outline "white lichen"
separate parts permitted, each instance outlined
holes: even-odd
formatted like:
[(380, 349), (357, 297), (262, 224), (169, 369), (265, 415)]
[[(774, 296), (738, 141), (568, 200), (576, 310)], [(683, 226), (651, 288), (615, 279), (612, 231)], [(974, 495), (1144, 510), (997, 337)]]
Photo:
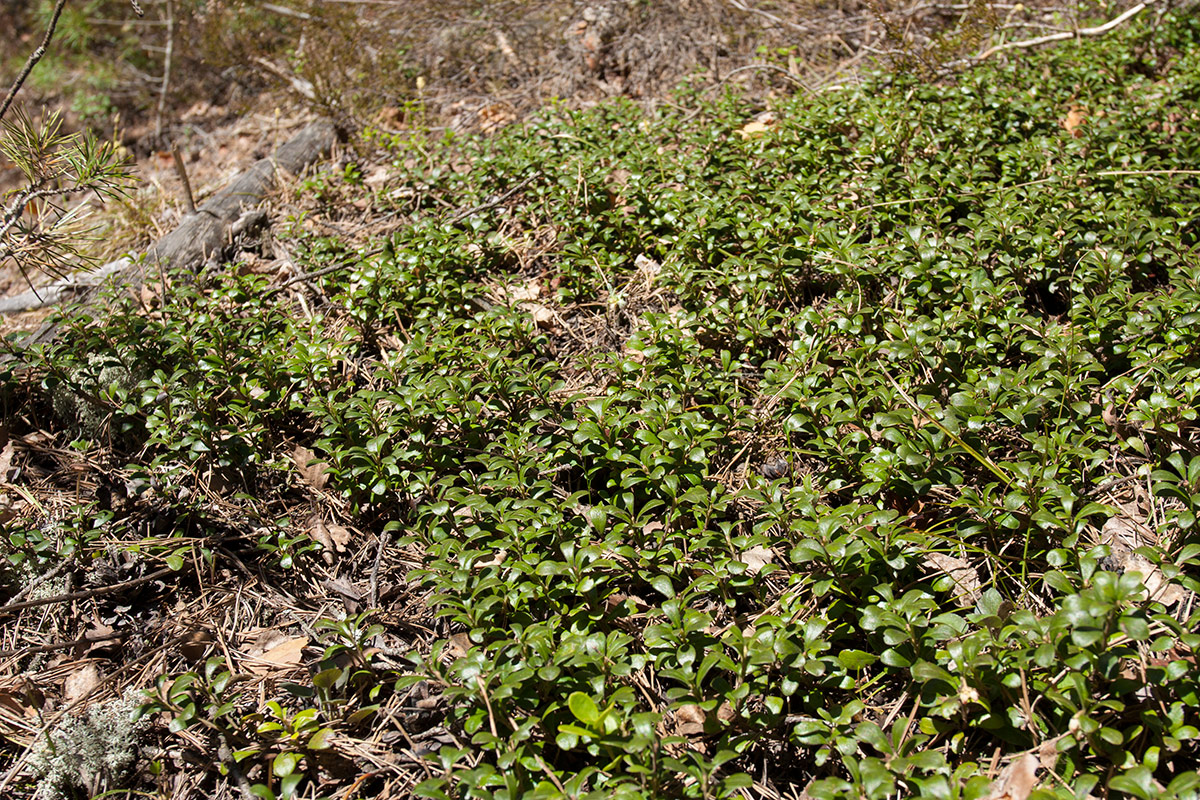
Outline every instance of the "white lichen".
[(113, 788), (124, 778), (135, 763), (138, 751), (137, 736), (145, 721), (134, 722), (133, 713), (139, 702), (139, 694), (130, 691), (124, 697), (93, 706), (80, 715), (68, 715), (39, 741), (30, 756), (29, 769), (37, 784), (34, 800), (65, 800), (77, 796), (77, 790), (82, 790), (88, 796)]

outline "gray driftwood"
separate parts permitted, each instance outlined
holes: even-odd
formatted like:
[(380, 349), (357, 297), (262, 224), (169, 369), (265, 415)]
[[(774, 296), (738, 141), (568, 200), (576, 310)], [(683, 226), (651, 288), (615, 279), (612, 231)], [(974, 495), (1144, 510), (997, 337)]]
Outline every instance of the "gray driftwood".
[[(264, 218), (261, 212), (251, 212), (274, 186), (278, 170), (295, 174), (328, 154), (337, 136), (333, 124), (319, 120), (309, 125), (277, 149), (272, 156), (259, 160), (247, 170), (239, 174), (224, 188), (212, 196), (193, 213), (186, 216), (177, 228), (164, 236), (148, 248), (143, 259), (124, 257), (91, 271), (68, 277), (41, 288), (0, 300), (0, 313), (13, 313), (42, 307), (75, 297), (86, 301), (101, 284), (111, 280), (137, 287), (145, 274), (156, 275), (159, 269), (197, 269), (212, 260), (219, 260), (243, 227), (260, 223)], [(55, 334), (55, 326), (47, 325), (24, 341), (28, 343), (49, 341)]]

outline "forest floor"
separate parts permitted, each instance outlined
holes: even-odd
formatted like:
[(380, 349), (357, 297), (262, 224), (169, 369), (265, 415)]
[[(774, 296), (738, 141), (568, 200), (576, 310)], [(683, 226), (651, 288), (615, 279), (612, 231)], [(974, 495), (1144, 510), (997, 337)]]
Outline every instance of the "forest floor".
[[(210, 85), (179, 66), (180, 94), (157, 115), (152, 88), (116, 135), (137, 161), (137, 187), (107, 209), (100, 260), (143, 248), (186, 219), (171, 146), (180, 147), (199, 202), (322, 113), (343, 132), (331, 155), (300, 175), (282, 175), (264, 204), (268, 225), (233, 237), (219, 264), (151, 270), (72, 307), (9, 316), (0, 483), (6, 561), (0, 622), (0, 795), (16, 797), (986, 797), (1196, 797), (1197, 761), (1200, 444), (1195, 428), (1200, 382), (1200, 27), (1188, 3), (1046, 47), (1017, 47), (971, 62), (995, 43), (1116, 20), (1132, 4), (1067, 13), (985, 4), (894, 17), (859, 4), (676, 3), (526, 4), (521, 23), (413, 2), (405, 19), (440, 20), (393, 65), (376, 45), (401, 38), (383, 9), (320, 19), (316, 2), (217, 20), (220, 34), (260, 43), (296, 22), (308, 51), (247, 51), (256, 73)], [(18, 339), (50, 317), (59, 327), (53, 343), (23, 348)], [(203, 40), (178, 46), (200, 69)]]

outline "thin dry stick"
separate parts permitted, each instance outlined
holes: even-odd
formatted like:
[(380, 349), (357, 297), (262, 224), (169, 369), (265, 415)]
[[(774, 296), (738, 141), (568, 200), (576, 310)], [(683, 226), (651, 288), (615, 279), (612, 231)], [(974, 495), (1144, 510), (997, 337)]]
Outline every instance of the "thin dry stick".
[(54, 10), (45, 35), (41, 43), (30, 56), (18, 77), (12, 85), (0, 108), (0, 119), (2, 119), (14, 100), (15, 96), (35, 65), (44, 55), (54, 32), (60, 16), (67, 0), (58, 0)]
[(368, 605), (373, 608), (378, 606), (378, 597), (379, 575), (382, 560), (386, 547), (388, 539), (383, 533), (379, 533), (377, 550), (370, 575), (370, 591), (368, 597)]
[(162, 122), (170, 81), (172, 69), (174, 38), (174, 23), (173, 0), (167, 0), (166, 4), (167, 18), (167, 38), (164, 59), (164, 71), (156, 113), (155, 130), (155, 140), (161, 139), (162, 127)]
[(7, 614), (27, 608), (89, 598), (107, 594), (155, 580), (166, 576), (174, 571), (168, 566), (153, 573), (134, 579), (107, 586), (21, 602), (7, 604), (0, 608), (0, 614)]
[(1007, 50), (1032, 48), (1044, 44), (1087, 36), (1097, 36), (1105, 34), (1138, 14), (1150, 5), (1154, 4), (1158, 0), (1145, 0), (1104, 24), (1090, 28), (1086, 28), (1060, 32), (1030, 39), (996, 45), (973, 57), (957, 63), (957, 65), (979, 63), (996, 54)]
[(45, 644), (20, 648), (0, 650), (0, 658), (7, 658), (18, 655), (24, 657), (31, 655), (75, 647), (80, 645), (98, 643), (123, 638), (129, 635), (127, 631), (118, 631), (113, 633), (96, 636), (86, 636), (71, 640), (57, 641)]
[(187, 172), (178, 145), (173, 145), (172, 153), (177, 173), (182, 185), (185, 204), (189, 214), (196, 214), (196, 209), (194, 199)]
[(73, 563), (69, 560), (62, 560), (55, 567), (48, 572), (38, 576), (32, 580), (23, 588), (9, 599), (8, 603), (16, 603), (20, 602), (39, 586), (48, 581), (56, 577)]

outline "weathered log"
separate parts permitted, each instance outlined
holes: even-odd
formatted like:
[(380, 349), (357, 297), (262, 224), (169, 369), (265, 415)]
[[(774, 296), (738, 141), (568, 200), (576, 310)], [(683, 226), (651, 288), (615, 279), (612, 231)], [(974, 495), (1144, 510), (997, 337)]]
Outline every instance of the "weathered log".
[(274, 185), (277, 169), (296, 174), (329, 151), (335, 139), (334, 127), (326, 121), (311, 124), (286, 143), (279, 147), (273, 157), (259, 160), (248, 170), (240, 174), (225, 188), (206, 201), (194, 214), (188, 216), (179, 227), (156, 242), (147, 252), (147, 268), (156, 270), (161, 265), (164, 269), (195, 268), (223, 251), (230, 245), (230, 230), (246, 208), (257, 205)]
[[(317, 121), (309, 125), (277, 149), (273, 155), (258, 161), (211, 197), (192, 214), (187, 215), (176, 229), (165, 235), (147, 249), (144, 259), (124, 257), (95, 270), (68, 277), (41, 288), (0, 300), (0, 313), (11, 313), (43, 307), (76, 296), (86, 303), (101, 284), (112, 280), (124, 285), (138, 286), (147, 270), (152, 276), (161, 270), (196, 269), (227, 252), (239, 227), (255, 216), (244, 212), (260, 203), (274, 186), (278, 171), (296, 174), (329, 153), (336, 138), (335, 126), (326, 121)], [(57, 330), (51, 322), (25, 340), (26, 344), (52, 340)]]

